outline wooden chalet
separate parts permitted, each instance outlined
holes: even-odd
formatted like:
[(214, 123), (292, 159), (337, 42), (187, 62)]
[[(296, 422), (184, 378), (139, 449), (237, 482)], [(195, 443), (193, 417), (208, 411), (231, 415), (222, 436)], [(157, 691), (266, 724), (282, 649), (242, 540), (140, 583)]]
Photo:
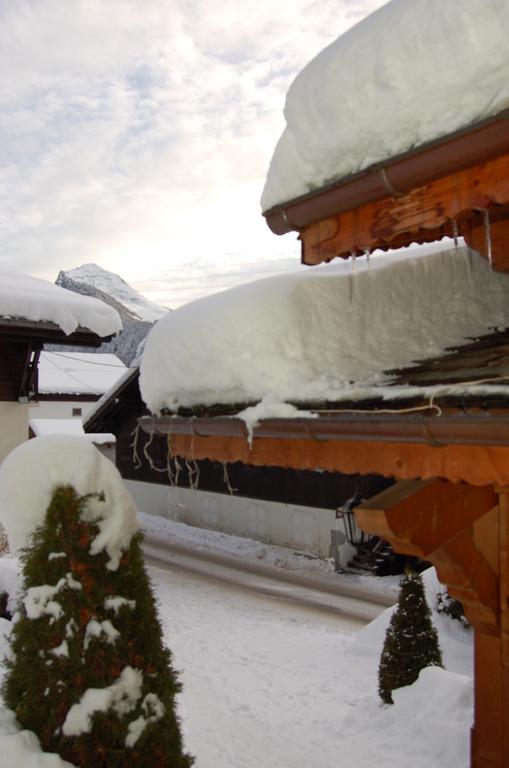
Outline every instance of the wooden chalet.
[[(144, 430), (166, 434), (173, 456), (304, 470), (318, 467), (335, 472), (383, 475), (396, 483), (357, 508), (357, 520), (364, 530), (388, 540), (398, 552), (421, 556), (436, 566), (440, 580), (448, 586), (451, 594), (463, 603), (467, 617), (475, 629), (475, 722), (472, 731), (472, 767), (477, 768), (509, 768), (509, 397), (497, 394), (496, 383), (506, 383), (509, 375), (509, 336), (505, 329), (462, 346), (460, 364), (457, 350), (442, 358), (395, 374), (400, 385), (479, 380), (486, 382), (486, 396), (473, 398), (466, 395), (431, 402), (428, 397), (388, 407), (380, 401), (363, 405), (361, 413), (352, 402), (322, 410), (316, 419), (272, 419), (260, 422), (249, 448), (244, 423), (234, 418), (203, 414), (189, 418), (166, 417), (141, 419)], [(294, 230), (300, 234), (303, 263), (314, 265), (338, 257), (436, 240), (445, 235), (460, 236), (490, 261), (494, 270), (509, 271), (509, 110), (486, 120), (265, 212), (269, 227), (278, 234)]]
[[(312, 468), (304, 469), (261, 465), (239, 459), (230, 462), (212, 461), (207, 458), (199, 459), (193, 468), (183, 462), (177, 467), (175, 459), (168, 455), (168, 440), (161, 422), (156, 432), (137, 429), (140, 419), (145, 426), (153, 420), (142, 399), (139, 387), (139, 368), (134, 368), (107, 393), (84, 420), (84, 428), (87, 433), (114, 433), (117, 441), (115, 463), (123, 478), (136, 484), (159, 486), (170, 486), (214, 493), (219, 500), (220, 495), (281, 504), (335, 511), (356, 495), (367, 499), (392, 484), (391, 479), (377, 475), (343, 474)], [(331, 529), (328, 549), (324, 555), (340, 554), (342, 566), (352, 554), (352, 547), (346, 545), (344, 552), (336, 553), (334, 540), (343, 539), (344, 523), (338, 522), (339, 536)], [(134, 484), (130, 490), (136, 496)]]
[(65, 345), (82, 345), (98, 347), (105, 339), (86, 328), (77, 328), (73, 333), (67, 334), (56, 324), (48, 321), (35, 321), (22, 318), (0, 317), (0, 411), (2, 418), (2, 437), (0, 441), (0, 461), (13, 449), (29, 437), (28, 419), (28, 402), (38, 395), (38, 364), (40, 353), (46, 343)]

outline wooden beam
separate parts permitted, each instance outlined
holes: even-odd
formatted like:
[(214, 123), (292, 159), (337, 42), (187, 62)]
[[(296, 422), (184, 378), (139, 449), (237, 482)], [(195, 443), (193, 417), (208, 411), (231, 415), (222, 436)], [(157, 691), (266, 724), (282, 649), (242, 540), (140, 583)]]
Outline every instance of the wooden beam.
[(360, 527), (390, 542), (396, 550), (428, 559), (430, 554), (454, 539), (467, 527), (497, 505), (498, 499), (491, 485), (477, 487), (463, 483), (453, 483), (437, 478), (425, 480), (413, 480), (401, 481), (355, 508), (355, 514)]
[(474, 661), (475, 673), (474, 712), (474, 725), (472, 730), (471, 749), (472, 757), (471, 768), (509, 768), (509, 670), (502, 664), (501, 637), (476, 632)]
[[(509, 217), (509, 154), (431, 182), (398, 197), (391, 197), (344, 212), (307, 226), (301, 232), (303, 264), (314, 265), (339, 257), (346, 258), (353, 254), (359, 254), (379, 248), (383, 249), (400, 247), (415, 242), (429, 242), (454, 233), (456, 224), (459, 234), (465, 232), (468, 236), (472, 229), (479, 226), (479, 210), (490, 209), (490, 216), (495, 220)], [(506, 247), (502, 239), (493, 241), (492, 254), (494, 268), (507, 272), (509, 265)], [(480, 233), (476, 240), (485, 240)]]
[(255, 438), (251, 449), (244, 437), (199, 437), (195, 435), (170, 435), (171, 454), (189, 459), (208, 459), (221, 462), (241, 462), (258, 466), (274, 466), (298, 469), (313, 469), (321, 468), (346, 474), (378, 474), (403, 480), (419, 477), (424, 479), (439, 477), (455, 482), (467, 481), (474, 485), (485, 485), (496, 482), (502, 485), (509, 484), (509, 448), (501, 446), (466, 446), (460, 445), (437, 447), (424, 444), (415, 444), (354, 441), (324, 441), (292, 439)]
[(499, 636), (500, 632), (499, 593), (499, 580), (497, 575), (476, 545), (471, 527), (467, 528), (457, 536), (430, 554), (429, 558), (436, 568), (439, 579), (442, 583), (447, 584), (451, 595), (462, 603), (468, 620), (477, 631), (487, 634)]

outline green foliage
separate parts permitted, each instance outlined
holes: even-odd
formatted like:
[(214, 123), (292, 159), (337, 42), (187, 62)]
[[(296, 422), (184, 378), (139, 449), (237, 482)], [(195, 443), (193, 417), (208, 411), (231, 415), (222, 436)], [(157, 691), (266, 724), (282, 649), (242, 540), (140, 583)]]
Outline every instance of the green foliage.
[(443, 592), (439, 592), (437, 595), (437, 604), (436, 609), (439, 614), (445, 615), (454, 620), (460, 622), (465, 629), (470, 629), (471, 625), (465, 615), (462, 603), (459, 601), (450, 597), (447, 589)]
[[(164, 646), (154, 598), (143, 564), (139, 536), (134, 537), (116, 572), (107, 568), (108, 556), (104, 553), (90, 555), (90, 545), (98, 530), (96, 525), (81, 519), (90, 497), (79, 497), (71, 486), (56, 489), (47, 512), (45, 522), (35, 533), (31, 547), (23, 555), (25, 599), (20, 604), (20, 618), (14, 626), (12, 644), (13, 655), (3, 689), (5, 700), (22, 726), (37, 733), (44, 751), (54, 751), (77, 766), (119, 768), (188, 768), (194, 762), (183, 751), (178, 721), (175, 712), (175, 695), (180, 688), (171, 665), (170, 652)], [(127, 666), (142, 673), (141, 696), (93, 714), (87, 732), (76, 735), (63, 735), (62, 728), (71, 707), (79, 702), (87, 689), (103, 689), (117, 682)], [(40, 585), (60, 585), (50, 602), (46, 599), (47, 611), (34, 618), (28, 616)], [(148, 722), (133, 745), (125, 746), (130, 724), (143, 714)], [(113, 636), (99, 632), (97, 637), (90, 633), (91, 620), (111, 623)], [(159, 719), (149, 717), (155, 694), (164, 708)], [(126, 598), (113, 607), (104, 601), (112, 598)]]
[(433, 625), (430, 610), (425, 597), (423, 582), (419, 574), (407, 573), (402, 579), (397, 609), (392, 616), (387, 630), (378, 672), (380, 698), (386, 703), (393, 703), (392, 691), (400, 687), (410, 685), (417, 679), (421, 670), (428, 666), (442, 666), (442, 659), (436, 630)]

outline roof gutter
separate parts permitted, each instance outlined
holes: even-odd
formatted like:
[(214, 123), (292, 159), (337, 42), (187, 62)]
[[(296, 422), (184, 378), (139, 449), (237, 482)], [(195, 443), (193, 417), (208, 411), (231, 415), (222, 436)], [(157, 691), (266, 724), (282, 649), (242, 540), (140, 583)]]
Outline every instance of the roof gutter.
[[(330, 414), (313, 418), (291, 419), (263, 419), (253, 430), (253, 438), (296, 439), (300, 440), (417, 443), (435, 446), (458, 445), (509, 446), (509, 410), (478, 414), (458, 413), (435, 416), (366, 413)], [(235, 417), (187, 418), (166, 416), (156, 417), (145, 416), (138, 420), (142, 430), (149, 434), (184, 435), (199, 437), (241, 437), (247, 440), (250, 435), (245, 422)]]
[(430, 142), (381, 163), (375, 164), (363, 171), (343, 178), (318, 190), (273, 207), (263, 213), (269, 227), (274, 233), (280, 235), (293, 231), (298, 231), (307, 226), (330, 216), (390, 197), (399, 197), (436, 179), (461, 171), (468, 167), (486, 162), (509, 152), (509, 108), (492, 117)]

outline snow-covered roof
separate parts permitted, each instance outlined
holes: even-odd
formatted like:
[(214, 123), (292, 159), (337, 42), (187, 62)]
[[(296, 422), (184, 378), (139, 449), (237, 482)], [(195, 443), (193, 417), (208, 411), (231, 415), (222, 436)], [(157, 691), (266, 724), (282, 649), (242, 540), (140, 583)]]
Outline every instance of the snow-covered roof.
[(106, 391), (103, 395), (92, 407), (82, 422), (86, 431), (91, 424), (94, 428), (100, 425), (102, 415), (112, 407), (118, 403), (123, 393), (139, 379), (139, 370), (137, 366), (132, 366), (123, 373), (111, 388)]
[(127, 370), (125, 365), (113, 354), (66, 352), (53, 352), (43, 351), (40, 356), (39, 365), (39, 384), (38, 389), (41, 394), (88, 394), (101, 395), (111, 388)]
[(506, 42), (509, 25), (509, 2), (497, 0), (392, 0), (337, 39), (306, 66), (290, 87), (285, 106), (286, 127), (275, 149), (262, 198), (262, 209), (266, 210), (399, 154), (491, 116), (509, 106), (509, 47)]
[(34, 418), (29, 418), (29, 426), (33, 433), (36, 437), (46, 435), (72, 435), (84, 438), (93, 443), (99, 444), (110, 443), (115, 443), (116, 439), (115, 435), (107, 433), (84, 433), (81, 419), (77, 418), (66, 419)]
[(117, 333), (122, 327), (120, 317), (114, 309), (98, 299), (77, 294), (43, 280), (26, 275), (4, 271), (0, 272), (0, 319), (21, 319), (36, 322), (48, 322), (56, 324), (67, 336), (80, 328), (87, 329), (101, 337)]
[(446, 348), (498, 328), (509, 327), (509, 275), (491, 271), (489, 263), (478, 254), (463, 246), (448, 248), (441, 244), (312, 269), (306, 272), (268, 278), (193, 302), (163, 317), (149, 333), (140, 368), (140, 389), (144, 400), (152, 413), (201, 405), (249, 403), (265, 400), (265, 415), (278, 415), (278, 403), (285, 401), (304, 403), (396, 395), (387, 385), (392, 379), (384, 373), (442, 353)]

